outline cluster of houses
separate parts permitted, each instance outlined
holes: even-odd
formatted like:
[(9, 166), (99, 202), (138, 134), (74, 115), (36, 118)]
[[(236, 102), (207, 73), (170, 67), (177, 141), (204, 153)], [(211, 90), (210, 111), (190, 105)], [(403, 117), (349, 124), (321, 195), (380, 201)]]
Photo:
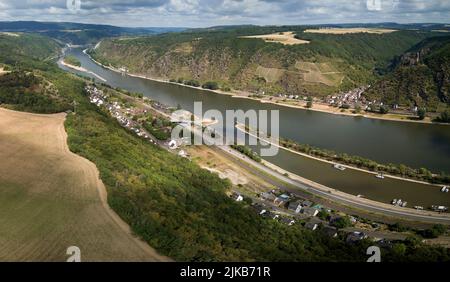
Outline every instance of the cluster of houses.
[(156, 142), (151, 138), (149, 133), (144, 129), (142, 127), (137, 121), (133, 120), (133, 116), (134, 117), (141, 114), (147, 114), (146, 110), (143, 110), (134, 108), (126, 107), (122, 104), (116, 101), (109, 101), (109, 96), (104, 93), (104, 92), (93, 85), (88, 85), (85, 89), (88, 94), (89, 94), (90, 102), (100, 107), (102, 106), (106, 108), (113, 117), (124, 127), (133, 132), (140, 137), (147, 139), (152, 143)]
[[(359, 231), (346, 231), (340, 232), (337, 228), (333, 226), (335, 222), (339, 220), (342, 216), (335, 214), (331, 214), (326, 221), (316, 218), (320, 211), (325, 209), (320, 205), (314, 205), (314, 203), (308, 200), (298, 198), (286, 193), (280, 193), (273, 189), (272, 191), (264, 192), (259, 195), (259, 198), (269, 204), (261, 203), (253, 203), (252, 207), (257, 214), (265, 218), (278, 221), (289, 226), (296, 224), (299, 219), (303, 221), (308, 219), (310, 220), (304, 223), (304, 228), (314, 231), (318, 230), (320, 226), (320, 231), (329, 236), (334, 238), (338, 237), (339, 233), (343, 235), (347, 243), (354, 243), (369, 238), (369, 237), (366, 233)], [(235, 192), (231, 195), (232, 199), (238, 202), (244, 201), (244, 196), (239, 193)], [(275, 208), (287, 209), (291, 216), (283, 212), (275, 212)], [(357, 219), (350, 216), (349, 218), (352, 224), (357, 223)]]
[(307, 217), (316, 217), (323, 208), (322, 206), (318, 205), (313, 206), (312, 202), (308, 200), (302, 200), (293, 198), (291, 195), (285, 194), (277, 195), (275, 190), (273, 190), (268, 192), (264, 192), (260, 194), (260, 198), (268, 202), (270, 202), (279, 207), (287, 208), (288, 210), (293, 212), (297, 214), (301, 214)]
[(326, 103), (327, 103), (332, 106), (343, 107), (346, 105), (349, 107), (356, 107), (356, 105), (364, 106), (368, 106), (367, 102), (365, 98), (362, 94), (367, 90), (368, 86), (362, 86), (349, 91), (328, 96), (326, 99)]
[(144, 100), (148, 100), (145, 102), (150, 102), (152, 107), (158, 110), (167, 114), (172, 114), (172, 112), (174, 109), (174, 108), (167, 106), (159, 102), (148, 99), (150, 98), (144, 97)]
[[(323, 101), (330, 106), (342, 108), (354, 109), (359, 106), (362, 110), (369, 111), (377, 111), (380, 107), (384, 107), (389, 106), (380, 101), (374, 100), (370, 101), (366, 99), (363, 94), (366, 90), (370, 88), (370, 85), (359, 87), (346, 92), (343, 92), (327, 96)], [(417, 114), (419, 108), (415, 105), (408, 107), (401, 107), (397, 104), (392, 104), (394, 105), (389, 105), (390, 110), (399, 114)]]
[(287, 99), (298, 100), (304, 98), (302, 99), (307, 100), (307, 97), (301, 97), (298, 95), (291, 95), (281, 94), (276, 95), (280, 98)]

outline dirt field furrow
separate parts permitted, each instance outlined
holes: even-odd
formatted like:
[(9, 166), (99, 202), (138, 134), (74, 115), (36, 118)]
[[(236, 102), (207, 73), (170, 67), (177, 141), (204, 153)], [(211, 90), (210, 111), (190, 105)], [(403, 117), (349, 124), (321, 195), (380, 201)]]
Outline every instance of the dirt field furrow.
[(80, 247), (82, 261), (167, 261), (171, 259), (160, 255), (146, 243), (132, 235), (129, 226), (108, 207), (106, 200), (106, 190), (93, 163), (71, 152), (66, 144), (67, 138), (64, 126), (65, 114), (39, 115), (0, 109), (0, 261), (67, 261), (66, 249), (70, 246)]

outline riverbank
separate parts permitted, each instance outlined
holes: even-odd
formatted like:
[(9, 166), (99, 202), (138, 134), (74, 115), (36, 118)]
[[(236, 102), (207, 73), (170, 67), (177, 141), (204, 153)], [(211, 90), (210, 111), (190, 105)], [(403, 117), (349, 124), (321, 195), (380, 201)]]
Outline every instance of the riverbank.
[(75, 70), (80, 72), (84, 72), (93, 75), (99, 79), (104, 82), (108, 81), (107, 80), (97, 74), (86, 69), (80, 66), (70, 65), (72, 64), (67, 63), (62, 59), (58, 61), (60, 62), (59, 63), (64, 66)]
[[(344, 168), (362, 172), (373, 175), (375, 177), (380, 173), (365, 169), (356, 167), (338, 162), (336, 161), (332, 161), (317, 157), (304, 153), (288, 148), (267, 140), (255, 135), (250, 132), (246, 131), (242, 124), (239, 124), (235, 127), (242, 132), (260, 141), (269, 145), (275, 146), (279, 148), (287, 151), (294, 154), (314, 160), (318, 161), (332, 165), (339, 164)], [(408, 182), (432, 186), (440, 189), (443, 185), (435, 184), (424, 181), (387, 174), (382, 175), (387, 178), (395, 179)]]
[[(230, 96), (234, 98), (239, 98), (257, 101), (262, 103), (275, 105), (308, 111), (313, 111), (342, 116), (356, 117), (388, 121), (399, 122), (403, 122), (425, 124), (450, 125), (447, 123), (434, 122), (428, 117), (423, 120), (414, 120), (412, 116), (404, 116), (397, 114), (388, 114), (384, 115), (366, 112), (364, 113), (354, 113), (349, 110), (341, 111), (342, 109), (323, 104), (313, 104), (313, 108), (307, 108), (306, 105), (290, 104), (283, 101), (283, 99), (276, 97), (266, 97), (262, 98), (251, 96), (255, 94), (245, 91), (237, 91), (229, 92), (221, 90), (203, 89), (205, 88), (193, 86), (171, 81), (167, 79), (151, 77), (145, 75), (126, 72), (125, 74), (132, 77), (140, 78), (158, 82), (170, 84), (211, 92), (218, 94)], [(94, 59), (91, 55), (87, 53), (87, 48), (82, 52), (87, 55), (90, 59), (98, 65), (117, 73), (124, 73), (124, 72), (114, 67), (105, 65)]]

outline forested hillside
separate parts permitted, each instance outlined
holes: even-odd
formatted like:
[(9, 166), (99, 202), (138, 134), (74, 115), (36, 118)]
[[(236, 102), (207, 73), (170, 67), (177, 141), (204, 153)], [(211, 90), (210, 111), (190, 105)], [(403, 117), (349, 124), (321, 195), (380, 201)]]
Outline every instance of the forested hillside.
[(413, 107), (425, 108), (429, 111), (441, 111), (450, 105), (450, 36), (436, 37), (427, 39), (412, 48), (407, 52), (394, 60), (389, 73), (370, 88), (365, 94), (370, 100), (380, 100), (387, 104), (392, 105), (396, 104), (403, 105), (409, 105)]
[(11, 65), (15, 65), (19, 62), (22, 63), (18, 67), (22, 67), (30, 66), (30, 63), (36, 64), (40, 64), (40, 61), (48, 60), (57, 55), (61, 46), (55, 41), (45, 37), (33, 34), (21, 33), (4, 33), (0, 32), (0, 62)]
[[(380, 70), (385, 69), (394, 56), (399, 56), (424, 39), (437, 33), (425, 31), (402, 30), (380, 34), (365, 33), (343, 34), (322, 34), (305, 32), (309, 27), (292, 26), (270, 27), (245, 26), (243, 27), (220, 27), (201, 30), (195, 30), (134, 39), (115, 39), (105, 40), (90, 53), (98, 61), (118, 67), (125, 66), (132, 72), (165, 79), (197, 80), (201, 84), (210, 81), (216, 81), (221, 89), (234, 89), (269, 95), (284, 94), (322, 96), (342, 90), (352, 89), (357, 86), (370, 84), (378, 79)], [(246, 38), (244, 36), (272, 34), (276, 35), (288, 31), (293, 32), (296, 38), (310, 43), (304, 44), (288, 45), (275, 42), (267, 42), (258, 38)]]
[(0, 34), (0, 67), (5, 68), (11, 71), (4, 74), (0, 75), (0, 105), (12, 109), (32, 112), (51, 113), (62, 112), (72, 108), (71, 102), (64, 93), (60, 93), (51, 80), (45, 77), (45, 71), (53, 67), (48, 63), (56, 58), (59, 52), (60, 45), (54, 41), (42, 36), (31, 34)]

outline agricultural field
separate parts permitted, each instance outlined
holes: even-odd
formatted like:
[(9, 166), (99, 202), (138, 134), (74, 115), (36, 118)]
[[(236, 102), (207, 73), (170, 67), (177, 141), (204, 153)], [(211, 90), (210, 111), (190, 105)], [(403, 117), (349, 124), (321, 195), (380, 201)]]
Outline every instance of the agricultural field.
[(293, 32), (279, 32), (281, 33), (276, 33), (263, 35), (247, 36), (243, 36), (240, 38), (245, 38), (262, 39), (266, 42), (273, 43), (280, 43), (284, 45), (293, 45), (306, 44), (311, 43), (308, 41), (295, 38), (295, 33)]
[(396, 30), (391, 29), (375, 28), (323, 28), (321, 29), (307, 29), (303, 32), (308, 33), (329, 34), (334, 34), (338, 35), (347, 34), (364, 33), (373, 34), (382, 34), (395, 32)]
[(146, 244), (132, 235), (128, 226), (106, 205), (106, 190), (98, 175), (98, 171), (93, 163), (70, 152), (66, 143), (66, 133), (64, 127), (65, 114), (39, 115), (0, 109), (0, 183), (0, 261), (65, 261), (68, 257), (66, 251), (69, 246), (76, 246), (81, 249), (81, 261), (153, 261), (166, 260)]
[(17, 33), (7, 32), (0, 32), (0, 35), (3, 35), (15, 37), (18, 37), (21, 36)]
[(286, 70), (274, 68), (267, 68), (260, 66), (258, 66), (256, 70), (256, 75), (260, 77), (263, 77), (265, 80), (266, 81), (270, 83), (276, 82), (281, 78), (285, 71)]
[(343, 73), (338, 71), (329, 64), (327, 63), (317, 63), (298, 61), (295, 66), (299, 70), (303, 73), (304, 81), (311, 83), (322, 83), (328, 86), (338, 86), (341, 84), (344, 77)]

